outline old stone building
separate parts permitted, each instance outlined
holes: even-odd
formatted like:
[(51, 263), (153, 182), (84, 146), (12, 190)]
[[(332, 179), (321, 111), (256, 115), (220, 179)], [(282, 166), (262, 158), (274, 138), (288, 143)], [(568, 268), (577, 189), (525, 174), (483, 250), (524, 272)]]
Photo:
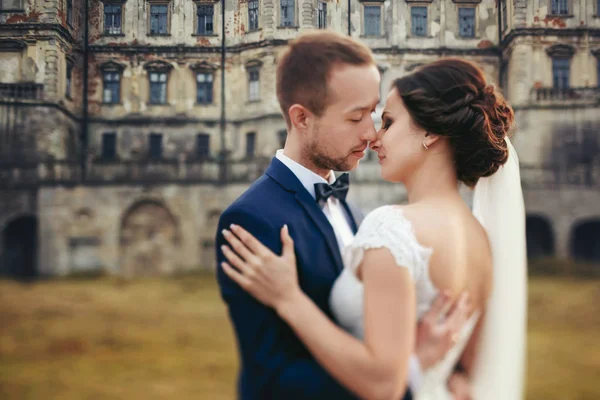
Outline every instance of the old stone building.
[[(278, 59), (288, 40), (310, 29), (332, 29), (364, 41), (373, 51), (382, 76), (382, 99), (393, 80), (420, 65), (445, 56), (461, 56), (481, 64), (490, 80), (501, 86), (517, 111), (518, 130), (514, 141), (520, 154), (528, 217), (530, 254), (600, 259), (600, 173), (599, 110), (600, 4), (595, 0), (373, 0), (358, 1), (288, 0), (93, 0), (0, 0), (0, 271), (17, 275), (60, 274), (99, 269), (126, 275), (162, 273), (200, 268), (213, 268), (214, 232), (220, 212), (257, 178), (286, 138), (285, 125), (275, 97), (275, 72)], [(379, 180), (379, 165), (369, 156), (353, 174), (351, 196), (366, 212), (384, 203), (405, 201), (404, 188)]]

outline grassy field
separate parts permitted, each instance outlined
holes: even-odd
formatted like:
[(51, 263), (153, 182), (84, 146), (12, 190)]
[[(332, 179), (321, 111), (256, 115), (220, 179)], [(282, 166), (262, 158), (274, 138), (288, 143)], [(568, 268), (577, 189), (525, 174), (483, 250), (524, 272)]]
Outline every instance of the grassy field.
[[(196, 399), (227, 400), (235, 398), (234, 385), (237, 364), (233, 335), (212, 275), (196, 275), (161, 279), (150, 279), (128, 282), (111, 278), (51, 281), (29, 284), (0, 281), (0, 399), (59, 399), (63, 400), (102, 399)], [(597, 400), (600, 396), (597, 374), (600, 369), (600, 281), (562, 278), (533, 278), (530, 282), (528, 388), (528, 399)]]

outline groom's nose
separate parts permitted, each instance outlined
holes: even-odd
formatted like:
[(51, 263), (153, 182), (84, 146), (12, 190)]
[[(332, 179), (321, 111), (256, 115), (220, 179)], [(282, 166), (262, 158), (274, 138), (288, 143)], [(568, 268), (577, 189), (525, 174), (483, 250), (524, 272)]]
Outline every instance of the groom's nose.
[(374, 124), (369, 124), (369, 128), (364, 132), (361, 138), (362, 140), (371, 142), (372, 141), (376, 140), (377, 136), (377, 132), (375, 128)]

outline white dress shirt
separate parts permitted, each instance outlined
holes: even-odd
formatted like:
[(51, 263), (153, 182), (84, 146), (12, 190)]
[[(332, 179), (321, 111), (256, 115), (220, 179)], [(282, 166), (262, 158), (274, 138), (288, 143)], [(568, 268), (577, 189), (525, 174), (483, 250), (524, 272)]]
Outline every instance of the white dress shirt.
[[(354, 236), (351, 226), (350, 218), (340, 201), (336, 197), (330, 196), (322, 208), (322, 210), (333, 228), (340, 251), (341, 255), (345, 247), (353, 240)], [(332, 170), (328, 176), (329, 181), (283, 154), (283, 150), (278, 150), (276, 154), (276, 158), (289, 168), (316, 201), (316, 197), (314, 184), (319, 183), (333, 184), (336, 178)]]
[[(341, 254), (346, 246), (355, 238), (350, 223), (352, 217), (348, 214), (338, 199), (330, 195), (322, 209), (325, 215), (333, 228)], [(287, 157), (280, 148), (276, 153), (276, 158), (291, 170), (305, 188), (316, 201), (316, 196), (314, 186), (317, 183), (324, 183), (333, 184), (336, 179), (333, 171), (329, 172), (328, 181), (319, 175), (288, 157)], [(422, 372), (419, 361), (416, 355), (412, 354), (409, 363), (409, 385), (413, 393), (417, 393), (422, 381)]]

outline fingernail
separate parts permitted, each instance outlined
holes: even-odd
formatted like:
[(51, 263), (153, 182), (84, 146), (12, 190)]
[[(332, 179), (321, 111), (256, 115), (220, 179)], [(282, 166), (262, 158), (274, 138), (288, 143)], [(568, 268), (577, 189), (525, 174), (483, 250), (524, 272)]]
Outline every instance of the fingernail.
[(222, 233), (224, 236), (228, 236), (230, 232), (228, 230), (224, 229), (223, 228)]
[(238, 228), (238, 226), (234, 224), (231, 224), (230, 227), (233, 231), (234, 230)]
[(286, 231), (287, 232), (288, 232), (288, 228), (287, 224), (284, 224), (284, 228)]
[(221, 249), (224, 253), (227, 249), (227, 246), (223, 245), (221, 245)]

